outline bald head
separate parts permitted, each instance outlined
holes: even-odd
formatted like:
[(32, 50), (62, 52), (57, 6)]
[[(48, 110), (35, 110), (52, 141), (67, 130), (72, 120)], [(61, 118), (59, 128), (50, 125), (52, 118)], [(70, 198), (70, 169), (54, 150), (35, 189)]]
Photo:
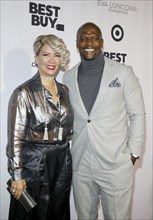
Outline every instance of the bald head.
[(94, 28), (94, 29), (98, 30), (96, 31), (100, 33), (99, 34), (101, 37), (102, 39), (102, 33), (99, 27), (95, 24), (91, 22), (86, 22), (88, 23), (85, 23), (81, 26), (80, 27), (77, 32), (77, 39), (78, 41), (78, 37), (81, 31), (87, 28), (90, 29)]

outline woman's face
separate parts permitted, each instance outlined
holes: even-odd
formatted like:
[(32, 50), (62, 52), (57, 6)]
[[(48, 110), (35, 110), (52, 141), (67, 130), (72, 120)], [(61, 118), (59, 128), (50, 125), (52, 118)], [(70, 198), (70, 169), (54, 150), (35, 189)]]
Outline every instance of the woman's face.
[(46, 43), (41, 49), (38, 55), (35, 56), (35, 61), (38, 66), (38, 69), (41, 76), (48, 77), (56, 77), (57, 74), (59, 70), (61, 62), (61, 58), (59, 54), (48, 45)]

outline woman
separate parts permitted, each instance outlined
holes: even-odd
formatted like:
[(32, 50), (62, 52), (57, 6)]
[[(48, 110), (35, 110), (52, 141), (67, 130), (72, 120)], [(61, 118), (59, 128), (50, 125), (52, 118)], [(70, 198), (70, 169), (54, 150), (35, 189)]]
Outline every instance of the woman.
[[(70, 215), (69, 200), (72, 172), (71, 156), (69, 146), (69, 141), (72, 135), (73, 117), (73, 112), (69, 100), (68, 91), (67, 87), (56, 81), (56, 77), (59, 71), (67, 66), (69, 59), (69, 52), (61, 39), (54, 35), (42, 35), (37, 37), (33, 45), (35, 56), (35, 64), (38, 68), (38, 71), (32, 78), (16, 88), (11, 97), (8, 110), (8, 143), (7, 147), (8, 165), (8, 169), (12, 179), (10, 190), (12, 192), (9, 215), (9, 220), (31, 220), (35, 219), (46, 220), (70, 220)], [(28, 213), (19, 202), (20, 195), (25, 188), (38, 204)]]

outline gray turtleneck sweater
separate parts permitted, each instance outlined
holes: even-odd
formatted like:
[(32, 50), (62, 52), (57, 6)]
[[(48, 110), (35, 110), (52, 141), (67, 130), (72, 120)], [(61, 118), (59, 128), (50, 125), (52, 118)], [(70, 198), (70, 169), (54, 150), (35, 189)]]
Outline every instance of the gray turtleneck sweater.
[(96, 99), (99, 89), (102, 77), (104, 65), (104, 56), (101, 52), (101, 54), (97, 56), (94, 60), (88, 61), (81, 57), (81, 61), (82, 61), (78, 69), (78, 83), (81, 96), (86, 109), (89, 115)]

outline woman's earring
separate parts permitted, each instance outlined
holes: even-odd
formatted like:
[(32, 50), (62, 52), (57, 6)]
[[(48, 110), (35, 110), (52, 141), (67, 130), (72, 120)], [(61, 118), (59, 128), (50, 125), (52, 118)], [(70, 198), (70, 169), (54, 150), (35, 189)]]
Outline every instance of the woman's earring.
[(32, 67), (38, 67), (38, 64), (34, 62), (32, 62), (31, 66), (32, 64)]

